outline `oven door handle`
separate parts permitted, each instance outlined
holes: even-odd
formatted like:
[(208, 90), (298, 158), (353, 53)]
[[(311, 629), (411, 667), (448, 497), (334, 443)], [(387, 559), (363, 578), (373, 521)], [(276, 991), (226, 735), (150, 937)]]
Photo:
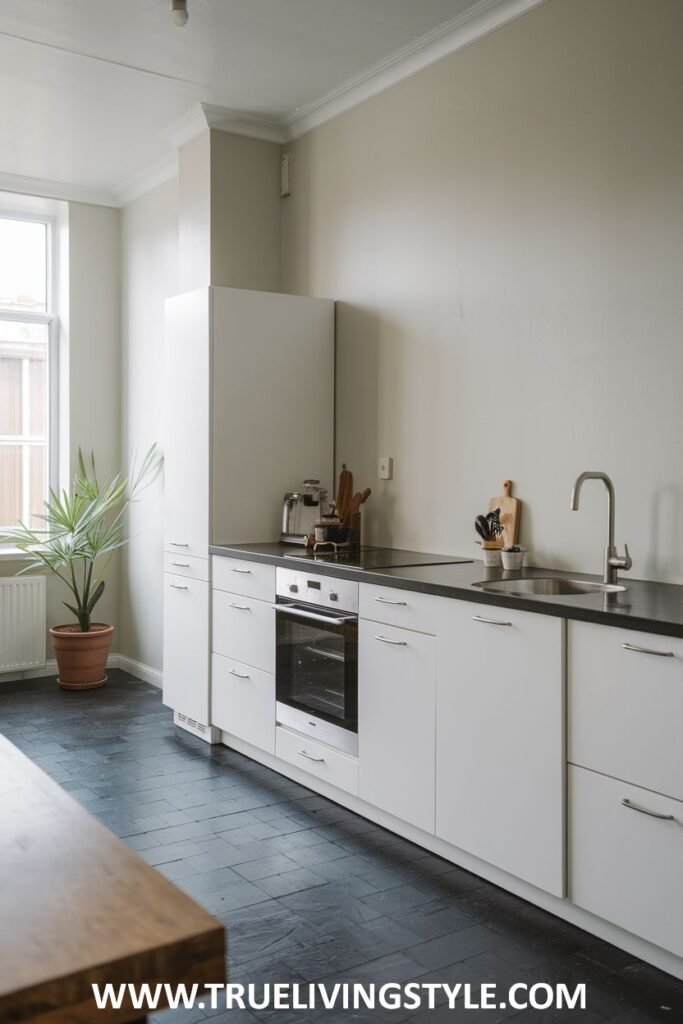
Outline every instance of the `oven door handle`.
[(312, 612), (291, 604), (273, 604), (271, 607), (277, 612), (285, 612), (299, 618), (316, 622), (328, 625), (345, 625), (358, 619), (355, 615), (334, 618), (329, 616)]

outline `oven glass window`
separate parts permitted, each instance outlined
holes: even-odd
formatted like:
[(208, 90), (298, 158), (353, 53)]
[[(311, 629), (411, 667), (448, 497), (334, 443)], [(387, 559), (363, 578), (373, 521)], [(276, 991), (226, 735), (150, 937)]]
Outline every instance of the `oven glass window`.
[(357, 627), (355, 623), (339, 626), (305, 622), (292, 614), (282, 612), (277, 615), (277, 700), (342, 727), (355, 731), (357, 727)]

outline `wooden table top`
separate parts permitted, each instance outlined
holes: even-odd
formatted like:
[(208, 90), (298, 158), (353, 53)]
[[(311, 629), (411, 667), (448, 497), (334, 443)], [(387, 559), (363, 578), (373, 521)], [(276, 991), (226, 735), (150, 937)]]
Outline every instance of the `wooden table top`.
[(220, 923), (119, 840), (6, 739), (0, 735), (0, 1021), (57, 1024), (138, 1020), (141, 1010), (97, 1010), (91, 984), (225, 982), (225, 930)]

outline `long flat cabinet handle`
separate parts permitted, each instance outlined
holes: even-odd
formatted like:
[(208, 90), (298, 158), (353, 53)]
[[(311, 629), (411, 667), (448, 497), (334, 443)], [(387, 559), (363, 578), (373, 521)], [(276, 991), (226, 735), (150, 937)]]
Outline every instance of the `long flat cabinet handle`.
[(170, 586), (175, 589), (182, 590), (187, 590), (189, 589), (187, 585), (181, 585), (174, 583), (170, 583)]
[(324, 763), (325, 759), (324, 757), (316, 757), (308, 753), (303, 749), (299, 749), (298, 754), (305, 758), (318, 763)]
[(629, 651), (662, 657), (674, 657), (674, 651), (663, 651), (647, 648), (625, 642), (622, 644), (622, 648)]
[(172, 546), (184, 548), (188, 548), (189, 544), (184, 542), (180, 542), (170, 541), (170, 545)]
[(236, 669), (229, 669), (229, 673), (241, 679), (250, 679), (250, 676), (247, 674), (238, 672)]
[(236, 573), (243, 574), (251, 574), (251, 570), (249, 569), (243, 568), (231, 567), (231, 571)]
[(190, 563), (186, 562), (176, 561), (172, 561), (171, 565), (178, 567), (188, 568), (190, 567)]
[(392, 645), (399, 646), (407, 646), (407, 641), (403, 641), (393, 640), (389, 638), (385, 637), (381, 635), (375, 635), (375, 639), (381, 642)]
[(237, 610), (250, 610), (250, 606), (236, 603), (231, 601), (230, 606), (231, 607)]
[(657, 819), (663, 820), (674, 821), (675, 819), (674, 815), (670, 814), (662, 814), (637, 805), (633, 803), (627, 798), (623, 798), (621, 802), (623, 806), (627, 808)]
[(376, 602), (383, 603), (390, 605), (399, 606), (408, 606), (406, 601), (393, 600), (380, 596), (376, 596), (375, 599)]
[(472, 617), (473, 621), (493, 625), (511, 627), (513, 622), (488, 618), (482, 616), (474, 615)]

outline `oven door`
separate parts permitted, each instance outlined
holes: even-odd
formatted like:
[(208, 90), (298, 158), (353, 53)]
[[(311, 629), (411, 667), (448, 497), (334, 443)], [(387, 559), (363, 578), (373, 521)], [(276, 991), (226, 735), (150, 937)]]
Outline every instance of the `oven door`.
[(358, 619), (356, 615), (328, 612), (315, 607), (289, 602), (276, 603), (276, 681), (277, 717), (279, 722), (352, 754), (357, 755), (358, 703), (357, 667), (358, 653)]

